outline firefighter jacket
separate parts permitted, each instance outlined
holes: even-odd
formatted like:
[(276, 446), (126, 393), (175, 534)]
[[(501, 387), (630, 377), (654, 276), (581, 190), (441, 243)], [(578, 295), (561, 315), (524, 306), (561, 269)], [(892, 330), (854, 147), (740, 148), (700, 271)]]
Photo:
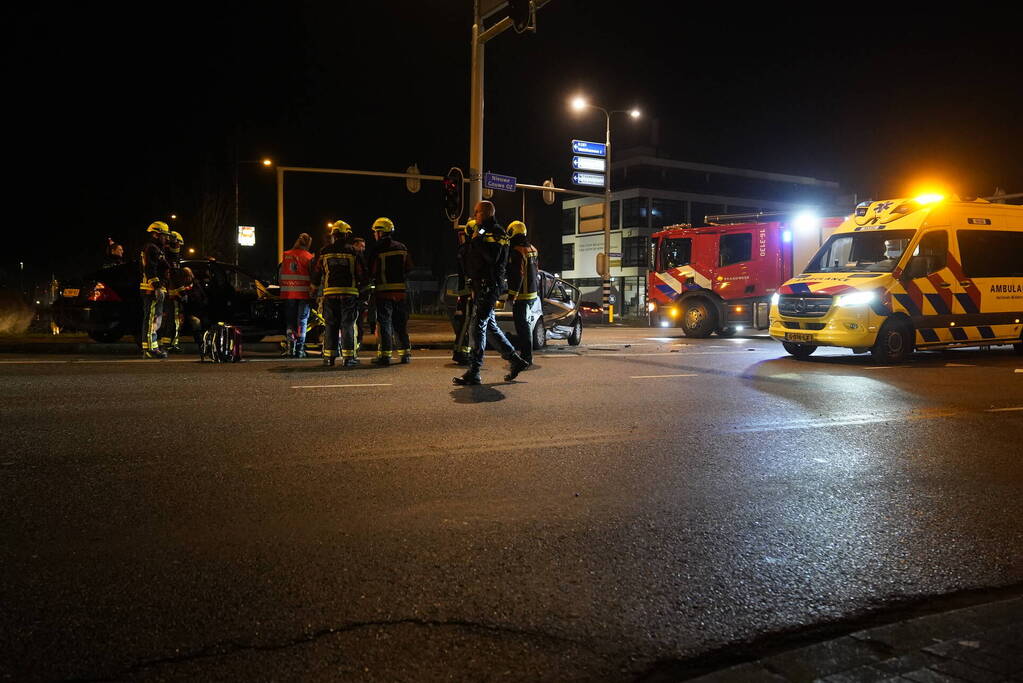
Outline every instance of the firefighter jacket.
[(298, 248), (284, 252), (279, 269), (280, 299), (285, 300), (306, 300), (310, 299), (311, 268), (314, 257), (308, 250)]
[(538, 295), (539, 278), (538, 269), (538, 252), (528, 241), (525, 235), (517, 235), (511, 239), (510, 245), (507, 277), (509, 298), (516, 301), (526, 301), (536, 299)]
[(144, 293), (152, 293), (154, 289), (167, 287), (166, 279), (170, 269), (161, 246), (154, 238), (144, 246), (140, 257), (141, 273), (140, 290)]
[(369, 257), (370, 269), (374, 284), (374, 294), (377, 299), (404, 299), (407, 288), (406, 279), (407, 273), (412, 270), (413, 265), (406, 246), (402, 243), (386, 236), (376, 242)]
[(319, 253), (313, 275), (313, 282), (322, 287), (322, 296), (358, 296), (367, 279), (367, 272), (363, 259), (355, 250), (350, 240), (344, 239), (324, 246)]
[(503, 288), (508, 255), (508, 239), (503, 227), (498, 224), (491, 218), (477, 225), (478, 234), (470, 241), (465, 260), (465, 272), (474, 287)]
[(167, 289), (168, 298), (176, 299), (181, 299), (191, 290), (192, 284), (187, 279), (181, 267), (181, 248), (180, 245), (176, 247), (172, 246), (168, 246), (165, 252), (165, 256), (168, 271), (167, 276), (167, 282), (163, 284)]

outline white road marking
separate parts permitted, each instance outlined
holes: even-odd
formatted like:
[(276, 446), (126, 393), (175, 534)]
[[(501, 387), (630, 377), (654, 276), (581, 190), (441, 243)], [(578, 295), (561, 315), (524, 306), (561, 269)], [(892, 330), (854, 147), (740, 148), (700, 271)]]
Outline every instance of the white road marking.
[(692, 374), (671, 374), (659, 375), (637, 376), (633, 376), (629, 378), (636, 379), (659, 378), (682, 377), (695, 377), (700, 375), (694, 373)]
[(291, 389), (308, 389), (331, 388), (341, 388), (364, 387), (375, 387), (392, 386), (392, 384), (382, 383), (374, 383), (370, 384), (345, 384), (323, 385), (308, 385), (292, 386)]
[(1014, 372), (1017, 373), (1023, 374), (1023, 369), (1015, 369)]
[(991, 409), (987, 409), (986, 412), (1002, 412), (1019, 411), (1023, 411), (1023, 405), (1018, 407), (999, 408)]
[(971, 364), (950, 363), (946, 363), (945, 367), (975, 367), (975, 365)]

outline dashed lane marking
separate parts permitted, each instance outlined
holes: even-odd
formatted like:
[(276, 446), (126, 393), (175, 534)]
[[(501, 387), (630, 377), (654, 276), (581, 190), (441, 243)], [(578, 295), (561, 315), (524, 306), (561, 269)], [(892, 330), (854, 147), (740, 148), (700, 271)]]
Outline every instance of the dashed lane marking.
[(389, 383), (368, 383), (366, 384), (342, 384), (320, 385), (306, 385), (292, 386), (291, 389), (310, 389), (333, 388), (344, 388), (367, 387), (375, 387), (394, 386)]
[(1023, 406), (1017, 406), (1019, 407), (995, 408), (991, 409), (987, 409), (986, 412), (1006, 412), (1019, 411), (1023, 411)]
[(657, 375), (637, 376), (633, 376), (629, 378), (633, 379), (665, 378), (684, 377), (695, 377), (700, 375), (694, 373), (689, 374), (671, 374)]

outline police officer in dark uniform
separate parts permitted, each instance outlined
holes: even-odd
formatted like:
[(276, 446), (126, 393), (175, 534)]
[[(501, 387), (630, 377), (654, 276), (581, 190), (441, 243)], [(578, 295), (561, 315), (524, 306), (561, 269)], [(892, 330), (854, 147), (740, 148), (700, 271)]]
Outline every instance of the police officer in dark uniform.
[(514, 221), (509, 226), (510, 244), (508, 274), (508, 300), (513, 302), (513, 316), (519, 353), (528, 364), (532, 366), (533, 337), (527, 314), (538, 297), (539, 280), (538, 263), (538, 252), (528, 239), (526, 225), (520, 221)]
[(504, 358), (510, 362), (510, 371), (505, 377), (505, 381), (511, 381), (528, 366), (497, 325), (494, 313), (495, 306), (503, 288), (508, 254), (508, 241), (504, 229), (496, 222), (494, 205), (488, 201), (481, 201), (475, 207), (474, 214), (476, 221), (477, 235), (471, 241), (465, 259), (466, 271), (473, 299), (473, 322), (472, 326), (473, 342), (469, 370), (461, 376), (451, 380), (458, 385), (477, 385), (481, 383), (480, 371), (483, 363), (488, 333)]
[(331, 241), (320, 250), (313, 276), (313, 283), (322, 287), (322, 312), (325, 322), (325, 327), (322, 342), (323, 365), (334, 366), (337, 352), (337, 342), (340, 333), (342, 362), (345, 368), (359, 364), (355, 349), (356, 329), (359, 293), (367, 278), (365, 263), (353, 246), (350, 226), (343, 221), (337, 221), (331, 225), (330, 237)]

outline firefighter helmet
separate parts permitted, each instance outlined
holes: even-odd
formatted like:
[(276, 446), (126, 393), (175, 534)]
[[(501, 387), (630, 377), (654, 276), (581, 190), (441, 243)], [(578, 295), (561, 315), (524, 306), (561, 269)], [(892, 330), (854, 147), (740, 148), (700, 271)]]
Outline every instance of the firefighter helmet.
[(394, 230), (394, 224), (391, 219), (384, 217), (380, 217), (374, 221), (372, 228), (373, 232), (390, 232)]
[(155, 221), (149, 225), (147, 229), (147, 233), (153, 233), (163, 235), (170, 235), (169, 226), (165, 222), (161, 221)]
[(330, 234), (339, 233), (351, 233), (352, 229), (349, 224), (342, 220), (338, 220), (330, 224)]
[(183, 245), (183, 237), (179, 232), (175, 231), (171, 231), (170, 234), (172, 244)]
[(527, 231), (526, 226), (522, 221), (514, 221), (508, 225), (508, 232), (509, 236), (526, 235)]

